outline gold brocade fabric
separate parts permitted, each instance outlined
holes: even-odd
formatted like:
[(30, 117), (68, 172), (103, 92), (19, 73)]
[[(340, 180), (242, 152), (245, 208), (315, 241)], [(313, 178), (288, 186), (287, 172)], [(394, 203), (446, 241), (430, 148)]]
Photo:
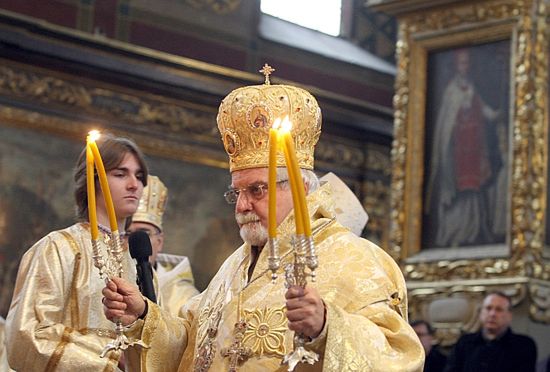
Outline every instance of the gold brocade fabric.
[(161, 307), (169, 312), (174, 316), (178, 316), (184, 304), (192, 297), (199, 293), (194, 284), (193, 276), (188, 258), (185, 257), (174, 267), (165, 266), (157, 262), (156, 274), (158, 278), (158, 287), (160, 288), (159, 303)]
[[(101, 292), (106, 283), (100, 278), (98, 269), (93, 266), (91, 239), (88, 224), (78, 223), (68, 228), (51, 233), (39, 241), (25, 253), (21, 261), (18, 273), (12, 303), (6, 321), (6, 335), (8, 360), (12, 368), (19, 371), (116, 371), (119, 357), (119, 353), (111, 352), (103, 359), (99, 355), (103, 348), (114, 336), (114, 324), (107, 320), (103, 313), (102, 296)], [(135, 283), (135, 269), (127, 249), (124, 252), (125, 260), (123, 264), (124, 274), (129, 281)], [(100, 232), (100, 247), (105, 255), (106, 246), (104, 242), (106, 235)]]
[(5, 344), (4, 340), (5, 336), (5, 322), (4, 318), (0, 317), (0, 371), (5, 372), (11, 372), (12, 370), (9, 366), (7, 359)]
[[(229, 156), (229, 163), (230, 173), (237, 170), (267, 166), (269, 155), (269, 132), (277, 117), (283, 119), (286, 115), (292, 123), (291, 132), (296, 152), (296, 158), (301, 169), (313, 169), (314, 159), (314, 148), (320, 136), (322, 119), (321, 111), (315, 98), (307, 91), (298, 87), (286, 85), (274, 85), (264, 84), (238, 88), (229, 93), (222, 101), (218, 111), (217, 122), (224, 148)], [(283, 153), (279, 152), (277, 156), (277, 166), (286, 166)]]
[[(423, 348), (406, 319), (406, 289), (403, 277), (394, 261), (379, 247), (355, 235), (334, 220), (330, 202), (330, 186), (326, 185), (308, 197), (308, 204), (313, 220), (314, 239), (319, 259), (317, 282), (308, 284), (316, 287), (327, 306), (327, 322), (323, 336), (305, 345), (320, 354), (320, 360), (313, 365), (299, 364), (294, 371), (422, 371), (424, 359)], [(295, 224), (291, 215), (278, 227), (282, 261), (278, 279), (273, 285), (268, 267), (268, 249), (262, 249), (250, 281), (243, 280), (250, 263), (250, 247), (244, 244), (224, 263), (205, 292), (194, 298), (187, 304), (183, 319), (174, 319), (151, 304), (143, 328), (134, 330), (152, 347), (141, 355), (141, 371), (228, 371), (229, 359), (222, 357), (222, 351), (233, 343), (234, 326), (238, 317), (238, 300), (240, 291), (242, 298), (242, 310), (248, 324), (243, 341), (246, 347), (251, 348), (254, 354), (239, 367), (238, 371), (286, 371), (288, 366), (281, 366), (282, 355), (293, 349), (293, 334), (286, 326), (285, 307), (284, 265), (293, 259), (288, 240)]]

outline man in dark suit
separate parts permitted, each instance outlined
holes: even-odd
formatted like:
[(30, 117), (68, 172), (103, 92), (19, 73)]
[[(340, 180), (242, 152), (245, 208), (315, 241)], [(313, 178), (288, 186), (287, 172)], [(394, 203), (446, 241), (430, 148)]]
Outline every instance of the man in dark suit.
[(419, 338), (424, 349), (426, 357), (423, 372), (442, 372), (445, 367), (447, 358), (434, 343), (434, 330), (428, 322), (423, 320), (417, 320), (410, 323), (415, 332)]
[(445, 372), (464, 372), (468, 371), (485, 372), (497, 371), (502, 372), (534, 372), (537, 358), (537, 352), (535, 343), (530, 337), (513, 333), (510, 326), (512, 320), (511, 299), (502, 292), (491, 292), (485, 297), (480, 314), (481, 330), (476, 333), (463, 335), (458, 341), (447, 363)]

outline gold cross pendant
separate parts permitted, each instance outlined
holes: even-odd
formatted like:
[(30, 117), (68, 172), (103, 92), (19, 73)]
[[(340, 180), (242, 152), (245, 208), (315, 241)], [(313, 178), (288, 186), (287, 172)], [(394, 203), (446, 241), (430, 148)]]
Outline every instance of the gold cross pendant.
[(229, 357), (229, 372), (237, 372), (238, 366), (245, 362), (253, 354), (251, 349), (242, 345), (242, 340), (244, 336), (247, 326), (246, 322), (242, 321), (238, 321), (235, 325), (234, 334), (234, 340), (230, 347), (222, 349), (221, 353), (223, 357)]

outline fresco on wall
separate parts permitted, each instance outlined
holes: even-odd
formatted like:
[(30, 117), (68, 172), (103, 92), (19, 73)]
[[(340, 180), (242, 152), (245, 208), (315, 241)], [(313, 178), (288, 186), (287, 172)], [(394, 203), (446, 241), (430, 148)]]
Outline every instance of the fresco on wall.
[[(0, 124), (0, 315), (6, 317), (9, 306), (20, 258), (31, 245), (50, 231), (63, 228), (72, 224), (75, 219), (73, 192), (72, 169), (83, 144), (51, 135), (13, 127), (5, 127)], [(240, 243), (232, 207), (226, 204), (222, 195), (230, 181), (229, 174), (226, 170), (145, 155), (153, 174), (158, 175), (170, 190), (165, 219), (165, 253), (188, 255), (193, 268), (197, 286), (200, 290), (204, 289), (223, 261)]]
[(8, 311), (19, 262), (24, 252), (35, 242), (50, 231), (67, 226), (74, 220), (74, 204), (72, 194), (72, 183), (71, 172), (74, 161), (78, 155), (80, 148), (77, 144), (42, 134), (35, 134), (31, 131), (0, 126), (0, 284), (0, 315), (5, 317)]

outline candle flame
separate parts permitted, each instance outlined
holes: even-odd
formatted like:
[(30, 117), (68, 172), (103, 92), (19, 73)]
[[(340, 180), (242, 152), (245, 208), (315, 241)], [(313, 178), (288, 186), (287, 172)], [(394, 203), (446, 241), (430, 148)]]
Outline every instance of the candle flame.
[(289, 119), (288, 114), (283, 120), (281, 124), (281, 126), (282, 130), (286, 131), (290, 131), (292, 127), (292, 124), (290, 120)]
[(276, 118), (272, 126), (273, 129), (278, 130), (280, 128), (281, 124), (281, 120), (280, 118)]
[(99, 139), (101, 135), (99, 131), (97, 130), (93, 130), (88, 133), (88, 139), (91, 141), (95, 141)]

